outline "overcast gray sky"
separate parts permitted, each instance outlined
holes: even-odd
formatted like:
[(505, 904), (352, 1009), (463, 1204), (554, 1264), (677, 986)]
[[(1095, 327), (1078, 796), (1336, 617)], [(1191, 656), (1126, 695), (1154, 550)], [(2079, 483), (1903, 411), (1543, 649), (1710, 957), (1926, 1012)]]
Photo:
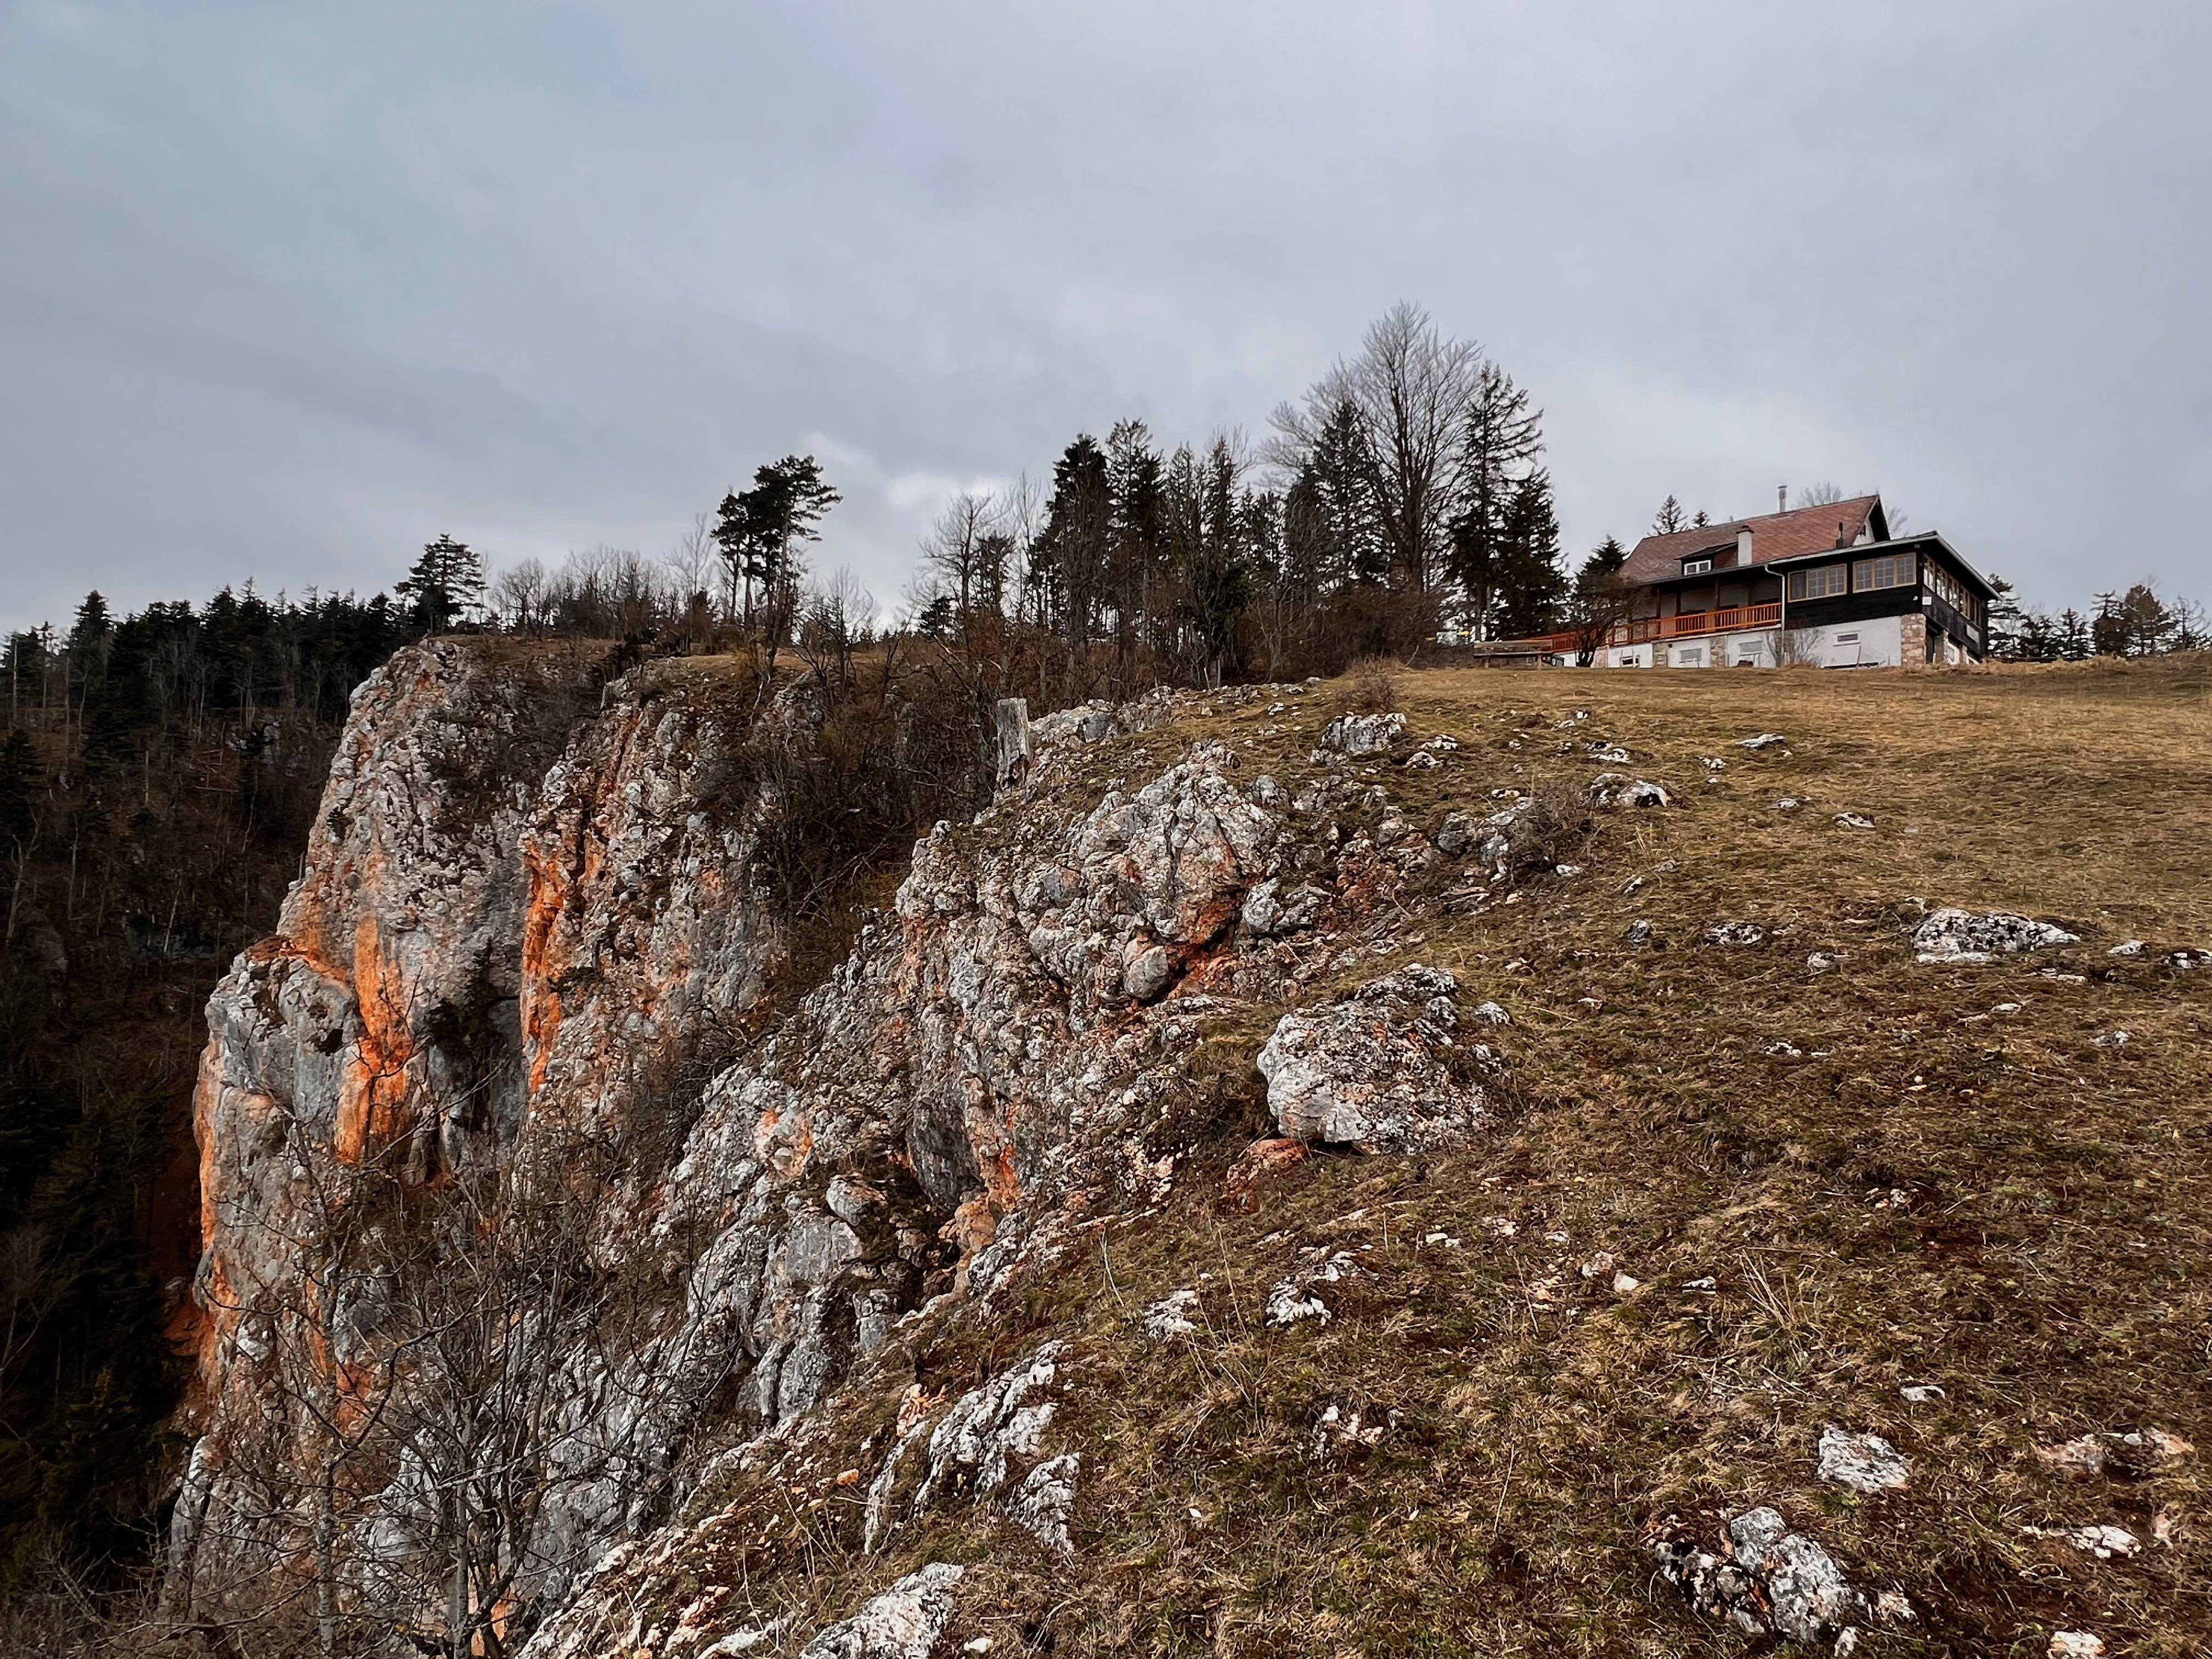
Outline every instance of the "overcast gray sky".
[(127, 605), (255, 577), (264, 588), (384, 587), (441, 531), (502, 562), (607, 544), (655, 553), (760, 460), (811, 449), (847, 494), (818, 556), (896, 596), (920, 527), (957, 484), (1044, 471), (1069, 436), (1134, 413), (1170, 441), (1264, 422), (1401, 296), (1487, 349), (1542, 402), (1568, 545), (1639, 532), (1668, 490), (1720, 517), (1769, 508), (1778, 482), (1869, 488), (2047, 605), (2141, 576), (2212, 598), (2212, 363), (2204, 297), (2212, 286), (2212, 6), (1968, 0), (1790, 3), (286, 3), (0, 1), (0, 623), (64, 617), (91, 585)]

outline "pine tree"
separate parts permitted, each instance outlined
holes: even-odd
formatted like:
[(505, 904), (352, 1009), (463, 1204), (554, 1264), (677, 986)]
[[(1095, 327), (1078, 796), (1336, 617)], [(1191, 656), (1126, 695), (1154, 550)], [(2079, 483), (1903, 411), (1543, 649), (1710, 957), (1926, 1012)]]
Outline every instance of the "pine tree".
[(1184, 609), (1202, 684), (1220, 685), (1232, 647), (1237, 622), (1252, 597), (1252, 569), (1243, 544), (1243, 523), (1237, 492), (1238, 465), (1228, 441), (1218, 437), (1202, 462), (1196, 462), (1187, 447), (1178, 452), (1172, 474), (1185, 483), (1188, 499), (1183, 505), (1176, 537)]
[[(486, 586), (481, 557), (465, 544), (444, 533), (427, 545), (406, 577), (394, 585), (394, 593), (410, 606), (416, 625), (429, 635), (447, 632), (480, 605)], [(240, 608), (243, 613), (258, 606), (265, 612), (267, 606), (253, 594), (250, 584)]]
[(2106, 590), (2093, 596), (2094, 609), (2089, 624), (2089, 636), (2092, 651), (2096, 654), (2124, 654), (2126, 642), (2124, 625), (2119, 616), (2118, 594)]
[(89, 592), (78, 608), (68, 640), (68, 650), (82, 663), (104, 656), (112, 637), (114, 625), (105, 598), (96, 588)]
[(1651, 528), (1652, 534), (1671, 534), (1690, 527), (1690, 521), (1676, 496), (1670, 493), (1665, 499), (1655, 515)]
[(2045, 663), (2060, 660), (2063, 654), (2063, 641), (2058, 624), (2045, 613), (2024, 609), (2016, 637), (2012, 641), (2010, 660)]
[(1125, 676), (1131, 671), (1140, 631), (1151, 631), (1155, 649), (1164, 645), (1163, 587), (1164, 578), (1163, 464), (1145, 422), (1123, 419), (1109, 431), (1106, 449), (1110, 546), (1107, 584), (1114, 612), (1117, 658)]
[(819, 521), (843, 498), (823, 477), (820, 464), (811, 456), (792, 455), (756, 469), (752, 488), (726, 498), (714, 534), (731, 567), (733, 581), (743, 580), (750, 627), (757, 597), (765, 627), (769, 674), (773, 675), (777, 653), (795, 615), (802, 572), (799, 550), (803, 544), (819, 539)]
[(1331, 592), (1348, 584), (1381, 585), (1389, 579), (1389, 553), (1378, 528), (1379, 520), (1371, 487), (1364, 429), (1352, 404), (1342, 404), (1320, 425), (1316, 441), (1291, 489), (1298, 500), (1285, 509), (1297, 526), (1286, 525), (1291, 563), (1310, 574), (1316, 592)]

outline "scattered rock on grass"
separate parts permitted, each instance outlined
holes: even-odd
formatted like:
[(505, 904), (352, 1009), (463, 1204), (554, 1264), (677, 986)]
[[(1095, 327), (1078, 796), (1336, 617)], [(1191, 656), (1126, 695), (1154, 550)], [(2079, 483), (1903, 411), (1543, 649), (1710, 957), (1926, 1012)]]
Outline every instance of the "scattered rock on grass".
[(1476, 838), (1476, 822), (1471, 814), (1461, 810), (1455, 810), (1447, 813), (1431, 842), (1440, 851), (1450, 857), (1461, 857), (1474, 847)]
[(1828, 971), (1837, 967), (1842, 959), (1838, 953), (1816, 951), (1808, 955), (1807, 964), (1808, 970), (1817, 973)]
[(2179, 1461), (2193, 1454), (2195, 1448), (2188, 1439), (2156, 1427), (2151, 1427), (2137, 1431), (2126, 1433), (2118, 1437), (2121, 1444), (2130, 1449), (2147, 1451), (2154, 1463), (2163, 1464)]
[(1314, 1429), (1312, 1448), (1315, 1456), (1322, 1456), (1338, 1450), (1353, 1451), (1374, 1448), (1385, 1435), (1387, 1423), (1380, 1422), (1363, 1425), (1362, 1413), (1356, 1409), (1347, 1415), (1334, 1401), (1323, 1411)]
[(1944, 907), (1929, 915), (1912, 932), (1912, 942), (1920, 962), (1970, 964), (1990, 962), (1997, 957), (2079, 942), (2079, 936), (2051, 924), (2008, 912), (1972, 913), (1956, 907)]
[(1267, 1323), (1284, 1328), (1311, 1318), (1326, 1325), (1331, 1312), (1316, 1293), (1317, 1285), (1339, 1283), (1358, 1271), (1356, 1263), (1350, 1252), (1338, 1251), (1316, 1266), (1279, 1281), (1271, 1287), (1267, 1302)]
[(1747, 750), (1757, 750), (1775, 747), (1785, 744), (1787, 740), (1783, 734), (1769, 732), (1760, 733), (1740, 742), (1739, 746)]
[(1672, 798), (1667, 790), (1657, 783), (1644, 780), (1631, 782), (1619, 793), (1618, 799), (1620, 805), (1632, 809), (1663, 808), (1672, 804)]
[(1195, 1289), (1186, 1288), (1178, 1290), (1146, 1308), (1141, 1316), (1141, 1325), (1146, 1335), (1155, 1340), (1165, 1340), (1195, 1331), (1196, 1325), (1191, 1316), (1198, 1310), (1199, 1295)]
[(1079, 1470), (1080, 1454), (1066, 1452), (1040, 1463), (1032, 1468), (1005, 1506), (1007, 1517), (1048, 1548), (1066, 1551), (1072, 1548), (1068, 1528), (1075, 1498), (1075, 1480)]
[(2130, 939), (2110, 948), (2106, 953), (2109, 957), (2132, 957), (2141, 956), (2147, 948), (2144, 940)]
[(1834, 823), (1839, 827), (1855, 830), (1872, 830), (1875, 826), (1875, 821), (1867, 815), (1854, 811), (1845, 811), (1834, 816)]
[(1945, 1391), (1939, 1384), (1903, 1385), (1899, 1389), (1900, 1396), (1910, 1404), (1929, 1404), (1945, 1397)]
[(1703, 1549), (1684, 1524), (1673, 1517), (1662, 1523), (1653, 1546), (1661, 1575), (1702, 1615), (1724, 1620), (1746, 1635), (1775, 1634), (1801, 1643), (1832, 1642), (1838, 1652), (1848, 1652), (1856, 1641), (1855, 1622), (1867, 1605), (1829, 1553), (1814, 1540), (1791, 1530), (1778, 1511), (1761, 1506), (1736, 1516), (1727, 1523), (1727, 1535), (1714, 1551)]
[(2107, 1650), (2102, 1639), (2091, 1632), (2075, 1631), (2061, 1631), (2051, 1634), (2047, 1648), (2048, 1659), (2101, 1659)]
[(1855, 1434), (1832, 1425), (1824, 1428), (1818, 1442), (1818, 1478), (1869, 1495), (1901, 1490), (1908, 1484), (1909, 1462), (1886, 1440), (1874, 1434)]
[(2106, 1459), (2106, 1449), (2095, 1435), (2085, 1435), (2057, 1446), (2035, 1448), (2036, 1455), (2045, 1468), (2054, 1473), (2074, 1478), (2093, 1478), (2104, 1473)]
[(901, 1579), (849, 1617), (821, 1631), (803, 1650), (799, 1659), (928, 1659), (954, 1610), (957, 1587), (965, 1570), (956, 1564), (932, 1563)]
[(1342, 714), (1329, 721), (1321, 738), (1324, 746), (1353, 757), (1377, 754), (1387, 750), (1402, 733), (1407, 721), (1403, 714)]
[(2121, 1527), (2100, 1523), (2073, 1528), (2045, 1528), (2031, 1527), (2024, 1529), (2031, 1536), (2056, 1539), (2099, 1559), (2127, 1559), (2139, 1553), (2140, 1543), (2132, 1533)]
[(1708, 945), (1732, 947), (1753, 946), (1760, 944), (1765, 937), (1763, 929), (1755, 924), (1746, 922), (1717, 923), (1700, 934), (1700, 942)]

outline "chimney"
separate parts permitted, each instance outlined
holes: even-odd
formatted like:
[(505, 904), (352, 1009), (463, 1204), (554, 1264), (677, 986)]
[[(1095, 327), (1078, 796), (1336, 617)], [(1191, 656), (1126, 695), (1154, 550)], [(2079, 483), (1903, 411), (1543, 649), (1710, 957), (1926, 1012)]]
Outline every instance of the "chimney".
[(1787, 508), (1787, 486), (1785, 483), (1778, 485), (1778, 513), (1785, 512)]
[(1748, 526), (1739, 528), (1737, 538), (1735, 563), (1738, 568), (1748, 568), (1753, 562), (1753, 532)]

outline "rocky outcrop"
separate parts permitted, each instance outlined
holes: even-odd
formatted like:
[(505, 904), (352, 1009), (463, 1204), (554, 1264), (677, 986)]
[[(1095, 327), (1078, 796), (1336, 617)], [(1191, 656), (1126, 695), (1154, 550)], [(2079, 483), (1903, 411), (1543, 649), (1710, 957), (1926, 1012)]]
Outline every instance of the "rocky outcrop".
[(1354, 996), (1316, 1011), (1284, 1015), (1257, 1057), (1257, 1066), (1268, 1083), (1268, 1107), (1284, 1138), (1342, 1144), (1367, 1152), (1411, 1152), (1463, 1139), (1483, 1114), (1483, 1091), (1465, 1073), (1480, 1054), (1456, 1050), (1455, 980), (1448, 972), (1414, 964), (1362, 988)]
[[(755, 886), (753, 848), (778, 807), (760, 745), (808, 743), (814, 711), (802, 684), (760, 720), (708, 662), (652, 664), (594, 694), (581, 669), (519, 668), (445, 644), (399, 654), (360, 694), (305, 874), (274, 937), (240, 959), (214, 998), (198, 1110), (207, 1195), (202, 1296), (211, 1314), (193, 1459), (172, 1537), (172, 1607), (209, 1607), (279, 1578), (331, 1577), (336, 1612), (434, 1642), (463, 1618), (539, 1631), (532, 1654), (580, 1652), (620, 1626), (609, 1551), (677, 1514), (717, 1468), (785, 1432), (908, 1322), (951, 1299), (989, 1297), (1050, 1261), (1088, 1216), (1156, 1202), (1188, 1148), (1175, 1124), (1198, 1086), (1187, 1063), (1210, 1018), (1237, 1001), (1294, 1005), (1321, 963), (1289, 942), (1344, 907), (1385, 899), (1444, 856), (1395, 812), (1365, 832), (1383, 792), (1338, 769), (1291, 794), (1217, 742), (1152, 759), (1133, 744), (1174, 710), (1165, 697), (1043, 716), (995, 805), (917, 843), (908, 878), (818, 985), (756, 1030), (785, 937)], [(1439, 1144), (1480, 1118), (1483, 1097), (1455, 1038), (1450, 975), (1412, 967), (1278, 1029), (1266, 1064), (1288, 1133), (1378, 1150)], [(948, 1500), (975, 1504), (1052, 1550), (1068, 1547), (1081, 1459), (1047, 1437), (1062, 1354), (1050, 1348), (949, 1406), (927, 1401), (865, 1473), (872, 1539)], [(532, 1483), (489, 1559), (464, 1566), (441, 1532), (471, 1453), (423, 1428), (464, 1385), (506, 1401), (529, 1378), (530, 1425), (500, 1453)], [(465, 1316), (498, 1335), (490, 1370), (431, 1372), (434, 1347), (401, 1338)], [(889, 1592), (934, 1608), (949, 1580)]]

